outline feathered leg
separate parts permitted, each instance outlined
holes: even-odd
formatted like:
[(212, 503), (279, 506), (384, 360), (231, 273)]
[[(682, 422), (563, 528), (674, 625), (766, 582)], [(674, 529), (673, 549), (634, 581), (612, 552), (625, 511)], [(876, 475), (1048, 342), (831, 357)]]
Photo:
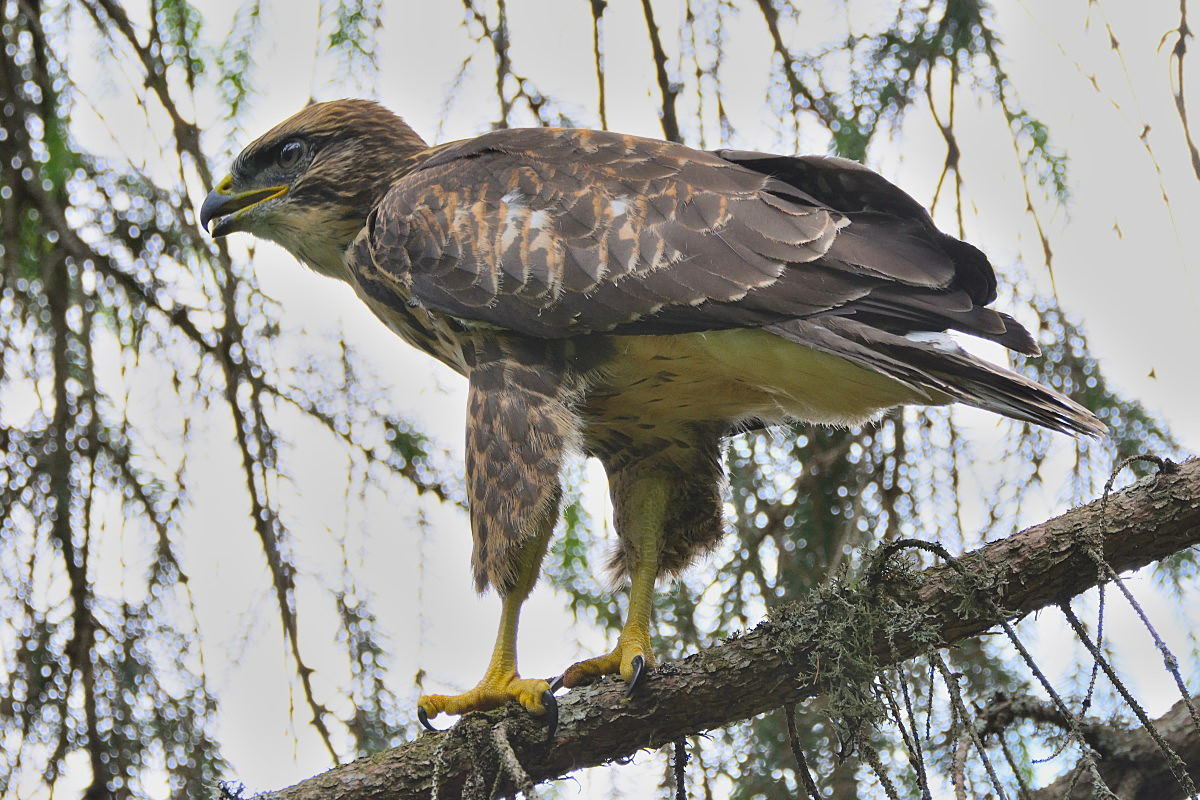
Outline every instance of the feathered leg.
[(701, 427), (689, 427), (668, 432), (644, 433), (638, 441), (607, 451), (601, 443), (595, 447), (608, 472), (616, 526), (622, 544), (612, 563), (617, 572), (630, 578), (629, 610), (614, 651), (570, 666), (561, 677), (562, 686), (571, 687), (587, 684), (605, 674), (619, 674), (629, 683), (628, 692), (632, 693), (644, 671), (654, 666), (655, 658), (650, 642), (654, 589), (659, 576), (677, 572), (719, 540), (723, 529), (721, 507), (724, 482), (718, 430)]
[(474, 353), (476, 360), (470, 375), (467, 434), (467, 480), (474, 542), (473, 565), (478, 589), (495, 586), (503, 601), (499, 628), (490, 664), (476, 688), (456, 696), (426, 695), (417, 702), (422, 721), (441, 713), (459, 714), (496, 708), (513, 698), (535, 714), (543, 714), (554, 701), (547, 681), (522, 679), (517, 672), (516, 641), (520, 609), (537, 580), (550, 535), (557, 520), (561, 493), (558, 478), (564, 448), (579, 425), (567, 405), (561, 375), (553, 360), (520, 343), (487, 342)]
[(630, 523), (621, 530), (625, 566), (631, 577), (629, 606), (625, 624), (619, 636), (616, 648), (610, 653), (574, 664), (563, 673), (562, 684), (569, 688), (586, 684), (605, 674), (619, 673), (629, 685), (628, 691), (632, 692), (644, 670), (653, 667), (655, 661), (650, 639), (654, 589), (659, 570), (668, 500), (670, 495), (668, 479), (661, 475), (650, 475), (630, 481), (624, 488)]

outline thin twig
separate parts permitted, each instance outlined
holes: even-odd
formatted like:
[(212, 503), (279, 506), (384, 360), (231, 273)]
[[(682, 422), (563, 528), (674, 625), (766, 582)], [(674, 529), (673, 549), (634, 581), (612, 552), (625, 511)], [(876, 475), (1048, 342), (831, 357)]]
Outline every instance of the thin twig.
[(1141, 705), (1133, 696), (1100, 650), (1092, 642), (1082, 624), (1071, 608), (1069, 602), (1064, 601), (1060, 607), (1068, 623), (1096, 661), (1160, 750), (1174, 778), (1190, 796), (1196, 794), (1196, 788), (1188, 774), (1186, 765), (1176, 752), (1164, 739)]
[(608, 130), (608, 125), (605, 76), (603, 67), (602, 38), (602, 30), (601, 23), (607, 0), (590, 0), (590, 5), (592, 20), (593, 52), (593, 58), (598, 94), (598, 109), (601, 129)]
[(1002, 800), (1006, 797), (1003, 787), (987, 753), (986, 749), (972, 720), (972, 715), (965, 705), (957, 679), (948, 667), (939, 653), (935, 652), (931, 656), (945, 684), (953, 706), (962, 719), (965, 733), (976, 748), (992, 783), (993, 788)]
[(533, 782), (517, 757), (508, 738), (508, 732), (506, 723), (501, 723), (491, 730), (492, 740), (497, 752), (502, 769), (528, 800), (535, 800), (536, 794)]
[(783, 706), (790, 748), (797, 765), (797, 777), (811, 800), (822, 800), (821, 794), (812, 775), (802, 748), (799, 741), (795, 717), (795, 706), (790, 703)]
[(675, 800), (687, 800), (686, 779), (686, 766), (688, 762), (687, 744), (686, 739), (681, 737), (674, 742), (673, 751), (673, 770), (675, 790)]
[(1187, 40), (1192, 36), (1187, 20), (1187, 0), (1180, 0), (1180, 22), (1176, 28), (1164, 35), (1163, 42), (1173, 33), (1177, 37), (1171, 53), (1171, 58), (1174, 68), (1171, 90), (1178, 115), (1180, 119), (1194, 172), (1197, 178), (1200, 179), (1200, 152), (1192, 137), (1186, 103), (1184, 62), (1187, 50)]

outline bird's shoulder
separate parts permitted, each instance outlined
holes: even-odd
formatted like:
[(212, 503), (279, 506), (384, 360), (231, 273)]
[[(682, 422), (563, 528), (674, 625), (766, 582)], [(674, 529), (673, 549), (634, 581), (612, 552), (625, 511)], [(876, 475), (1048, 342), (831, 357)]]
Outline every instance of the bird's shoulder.
[(841, 218), (802, 191), (709, 152), (666, 141), (586, 129), (529, 128), (497, 131), (439, 147), (395, 184), (366, 225), (372, 265), (389, 280), (403, 282), (418, 302), (453, 316), (544, 336), (561, 336), (610, 331), (671, 305), (692, 307), (710, 301), (732, 301), (778, 278), (785, 265), (818, 259), (831, 240)]
[(514, 171), (534, 179), (522, 188), (533, 194), (589, 189), (603, 190), (609, 193), (640, 194), (655, 190), (656, 185), (683, 185), (696, 190), (747, 195), (764, 189), (771, 177), (722, 157), (718, 152), (696, 149), (680, 143), (609, 131), (580, 128), (540, 127), (495, 130), (472, 138), (450, 142), (430, 148), (393, 184), (393, 194), (413, 194), (437, 185), (475, 194), (502, 185), (512, 189)]
[(938, 231), (926, 210), (904, 191), (857, 162), (825, 156), (789, 156), (734, 150), (702, 151), (673, 142), (587, 129), (531, 128), (501, 130), (432, 148), (394, 185), (373, 212), (363, 233), (359, 278), (385, 283), (414, 302), (457, 319), (552, 338), (604, 332), (668, 333), (768, 325), (782, 320), (819, 315), (851, 315), (889, 330), (966, 330), (1029, 351), (1026, 340), (1009, 341), (1007, 323), (994, 312), (979, 308), (995, 298), (995, 276), (985, 256), (973, 247)]

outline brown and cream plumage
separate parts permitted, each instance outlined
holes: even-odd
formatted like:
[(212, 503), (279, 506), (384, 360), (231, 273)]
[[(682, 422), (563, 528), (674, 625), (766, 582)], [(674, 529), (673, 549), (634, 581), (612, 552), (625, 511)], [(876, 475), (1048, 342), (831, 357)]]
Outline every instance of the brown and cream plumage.
[(314, 269), (348, 282), (376, 315), (403, 338), (468, 377), (467, 468), (477, 586), (494, 586), (505, 600), (500, 633), (485, 680), (462, 696), (421, 698), (421, 716), (491, 707), (512, 696), (539, 713), (549, 699), (546, 682), (519, 679), (515, 659), (516, 616), (534, 582), (558, 513), (563, 454), (575, 448), (600, 459), (609, 476), (620, 546), (612, 565), (632, 581), (629, 617), (615, 652), (568, 668), (567, 686), (615, 671), (632, 681), (653, 660), (647, 636), (655, 578), (682, 568), (722, 536), (722, 438), (740, 427), (800, 420), (836, 426), (866, 422), (897, 405), (963, 402), (1067, 433), (1101, 434), (1105, 427), (1083, 407), (1044, 387), (967, 353), (946, 334), (955, 331), (990, 340), (1022, 353), (1037, 353), (1037, 343), (1010, 316), (987, 307), (996, 297), (995, 273), (980, 250), (938, 231), (926, 211), (904, 192), (856, 162), (838, 158), (692, 149), (683, 145), (600, 131), (546, 128), (498, 131), (429, 148), (404, 122), (373, 102), (346, 100), (310, 106), (249, 145), (203, 205), (202, 222), (215, 221), (214, 236), (241, 229), (277, 241)]

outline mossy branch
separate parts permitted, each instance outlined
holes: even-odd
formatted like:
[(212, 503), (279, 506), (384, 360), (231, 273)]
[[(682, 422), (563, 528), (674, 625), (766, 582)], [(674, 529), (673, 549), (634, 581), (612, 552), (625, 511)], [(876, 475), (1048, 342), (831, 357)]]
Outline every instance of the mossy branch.
[[(336, 768), (286, 789), (261, 795), (260, 800), (394, 800), (405, 798), (472, 798), (513, 791), (494, 744), (493, 728), (502, 723), (508, 745), (531, 782), (545, 782), (583, 767), (602, 764), (703, 731), (721, 727), (827, 691), (864, 676), (841, 674), (846, 665), (830, 665), (830, 624), (838, 629), (839, 655), (855, 673), (868, 663), (877, 669), (980, 634), (1000, 621), (993, 609), (1002, 609), (1010, 621), (1095, 587), (1100, 577), (1089, 549), (1102, 539), (1105, 559), (1118, 572), (1140, 568), (1200, 542), (1200, 459), (1109, 496), (1106, 511), (1099, 500), (962, 556), (956, 563), (922, 570), (885, 572), (880, 586), (844, 584), (824, 590), (787, 607), (751, 631), (654, 671), (633, 700), (624, 700), (622, 684), (610, 680), (560, 697), (560, 726), (554, 743), (544, 743), (544, 727), (517, 709), (467, 716), (450, 732), (422, 736), (416, 741)], [(917, 627), (887, 626), (864, 632), (859, 624), (850, 638), (860, 643), (858, 653), (846, 651), (847, 626), (838, 622), (843, 610), (868, 625), (873, 616), (863, 606), (902, 594), (923, 619)]]

